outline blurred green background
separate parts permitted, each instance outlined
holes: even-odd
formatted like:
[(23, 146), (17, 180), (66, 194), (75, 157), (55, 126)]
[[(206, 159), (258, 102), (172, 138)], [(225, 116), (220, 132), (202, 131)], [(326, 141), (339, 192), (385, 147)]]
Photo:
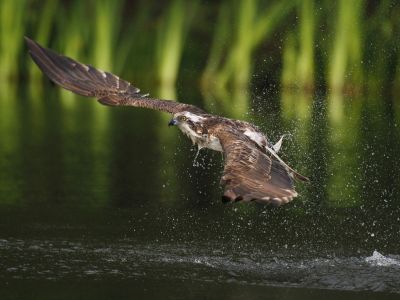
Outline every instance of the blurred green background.
[[(198, 241), (214, 242), (228, 252), (220, 242), (233, 244), (232, 249), (244, 244), (263, 253), (264, 249), (286, 250), (295, 256), (299, 253), (345, 253), (351, 255), (370, 254), (376, 249), (394, 254), (400, 254), (400, 160), (400, 4), (396, 1), (341, 0), (337, 1), (289, 0), (272, 1), (250, 0), (224, 1), (110, 1), (0, 0), (0, 237), (70, 238), (101, 239), (130, 238), (157, 244), (161, 240), (171, 243)], [(311, 185), (297, 184), (301, 196), (290, 204), (278, 209), (255, 205), (224, 206), (220, 202), (221, 190), (218, 183), (222, 168), (221, 154), (203, 150), (197, 162), (192, 162), (196, 152), (179, 132), (166, 126), (168, 117), (156, 112), (132, 108), (110, 108), (63, 90), (49, 83), (28, 55), (22, 36), (27, 36), (58, 52), (121, 76), (152, 96), (195, 104), (217, 114), (250, 121), (262, 128), (274, 143), (284, 132), (292, 135), (282, 148), (283, 158), (297, 170), (311, 178)], [(0, 276), (7, 278), (11, 273), (3, 272)]]
[[(258, 87), (257, 96), (268, 86), (273, 86), (278, 90), (297, 90), (310, 93), (315, 90), (322, 90), (334, 95), (339, 94), (356, 95), (385, 92), (389, 96), (395, 96), (399, 89), (400, 73), (398, 44), (400, 8), (395, 1), (278, 1), (183, 1), (179, 0), (167, 1), (67, 1), (3, 0), (1, 4), (0, 61), (2, 82), (23, 80), (32, 82), (39, 76), (39, 72), (26, 55), (21, 36), (26, 35), (49, 47), (67, 55), (122, 75), (140, 85), (156, 84), (163, 93), (175, 96), (174, 87), (193, 82), (203, 94), (207, 103), (215, 102), (231, 111), (234, 106), (242, 114), (250, 101), (237, 90), (246, 91), (250, 87)], [(337, 117), (341, 115), (340, 107), (335, 106)], [(331, 102), (341, 102), (337, 97)], [(230, 103), (225, 103), (229, 97)]]

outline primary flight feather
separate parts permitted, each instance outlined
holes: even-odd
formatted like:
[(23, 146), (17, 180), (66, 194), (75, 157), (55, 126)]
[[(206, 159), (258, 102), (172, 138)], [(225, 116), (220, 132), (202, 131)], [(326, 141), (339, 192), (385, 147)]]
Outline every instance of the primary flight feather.
[(175, 125), (196, 144), (201, 147), (223, 152), (225, 163), (221, 183), (226, 188), (222, 197), (223, 202), (254, 201), (279, 205), (287, 203), (297, 196), (294, 186), (294, 178), (304, 181), (310, 181), (307, 177), (301, 175), (288, 166), (277, 154), (279, 150), (282, 140), (275, 145), (271, 144), (266, 137), (256, 126), (244, 121), (234, 120), (209, 114), (203, 110), (195, 106), (173, 101), (150, 98), (145, 94), (141, 94), (139, 89), (117, 76), (78, 62), (72, 59), (45, 48), (29, 38), (25, 38), (32, 58), (42, 71), (55, 83), (66, 89), (83, 96), (94, 97), (102, 104), (112, 106), (130, 106), (154, 109), (172, 114), (172, 118), (168, 125)]

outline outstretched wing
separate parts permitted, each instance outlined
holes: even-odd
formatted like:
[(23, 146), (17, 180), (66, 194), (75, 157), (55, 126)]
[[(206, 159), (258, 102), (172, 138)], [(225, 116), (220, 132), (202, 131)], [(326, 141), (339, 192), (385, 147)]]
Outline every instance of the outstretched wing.
[(223, 201), (254, 201), (274, 204), (279, 205), (287, 203), (297, 196), (294, 186), (293, 177), (287, 167), (274, 158), (269, 156), (261, 151), (248, 137), (231, 129), (219, 129), (217, 135), (223, 148), (225, 161), (224, 171), (221, 180), (221, 184), (225, 186), (225, 191), (223, 197)]
[(34, 41), (25, 37), (29, 50), (31, 56), (40, 69), (55, 83), (66, 89), (83, 96), (96, 97), (101, 104), (115, 106), (131, 106), (149, 108), (171, 113), (176, 113), (182, 111), (189, 111), (197, 113), (206, 113), (196, 106), (171, 101), (149, 98), (145, 94), (140, 94), (140, 90), (124, 80), (113, 74), (99, 70), (88, 65), (85, 65), (65, 56), (60, 55), (49, 49), (44, 48)]

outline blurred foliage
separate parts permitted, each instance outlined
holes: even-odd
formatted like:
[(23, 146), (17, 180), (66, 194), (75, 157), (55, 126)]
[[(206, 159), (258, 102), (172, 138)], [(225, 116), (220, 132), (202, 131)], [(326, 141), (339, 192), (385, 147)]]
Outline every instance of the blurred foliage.
[[(195, 65), (198, 77), (204, 90), (213, 91), (217, 99), (238, 89), (247, 90), (249, 84), (262, 85), (270, 83), (279, 84), (284, 88), (294, 88), (308, 91), (325, 86), (329, 91), (338, 92), (360, 93), (367, 87), (385, 87), (397, 92), (399, 83), (399, 60), (400, 6), (394, 1), (369, 1), (365, 0), (347, 1), (273, 1), (245, 0), (208, 2), (171, 0), (160, 3), (145, 1), (102, 0), (98, 1), (4, 0), (0, 2), (0, 46), (1, 78), (13, 80), (24, 77), (26, 67), (33, 78), (39, 73), (27, 59), (23, 46), (23, 35), (30, 36), (46, 46), (104, 69), (123, 74), (139, 81), (155, 81), (170, 90), (191, 65)], [(268, 71), (268, 78), (253, 78), (251, 74), (262, 74)], [(239, 102), (242, 112), (248, 107)]]

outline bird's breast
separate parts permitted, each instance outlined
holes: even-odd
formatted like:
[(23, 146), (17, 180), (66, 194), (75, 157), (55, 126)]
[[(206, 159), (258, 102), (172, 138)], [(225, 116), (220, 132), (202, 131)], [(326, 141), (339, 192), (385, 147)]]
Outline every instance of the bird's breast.
[(212, 150), (221, 152), (223, 151), (222, 146), (218, 137), (211, 134), (205, 134), (201, 135), (198, 135), (194, 137), (192, 135), (192, 141), (196, 144), (201, 148), (207, 148)]
[(193, 144), (197, 144), (199, 147), (203, 148), (207, 148), (215, 151), (219, 151), (221, 152), (223, 151), (222, 146), (217, 136), (210, 134), (206, 131), (200, 129), (196, 131), (192, 129), (188, 126), (186, 125), (187, 124), (179, 126), (179, 127), (183, 133), (189, 137), (193, 143)]

